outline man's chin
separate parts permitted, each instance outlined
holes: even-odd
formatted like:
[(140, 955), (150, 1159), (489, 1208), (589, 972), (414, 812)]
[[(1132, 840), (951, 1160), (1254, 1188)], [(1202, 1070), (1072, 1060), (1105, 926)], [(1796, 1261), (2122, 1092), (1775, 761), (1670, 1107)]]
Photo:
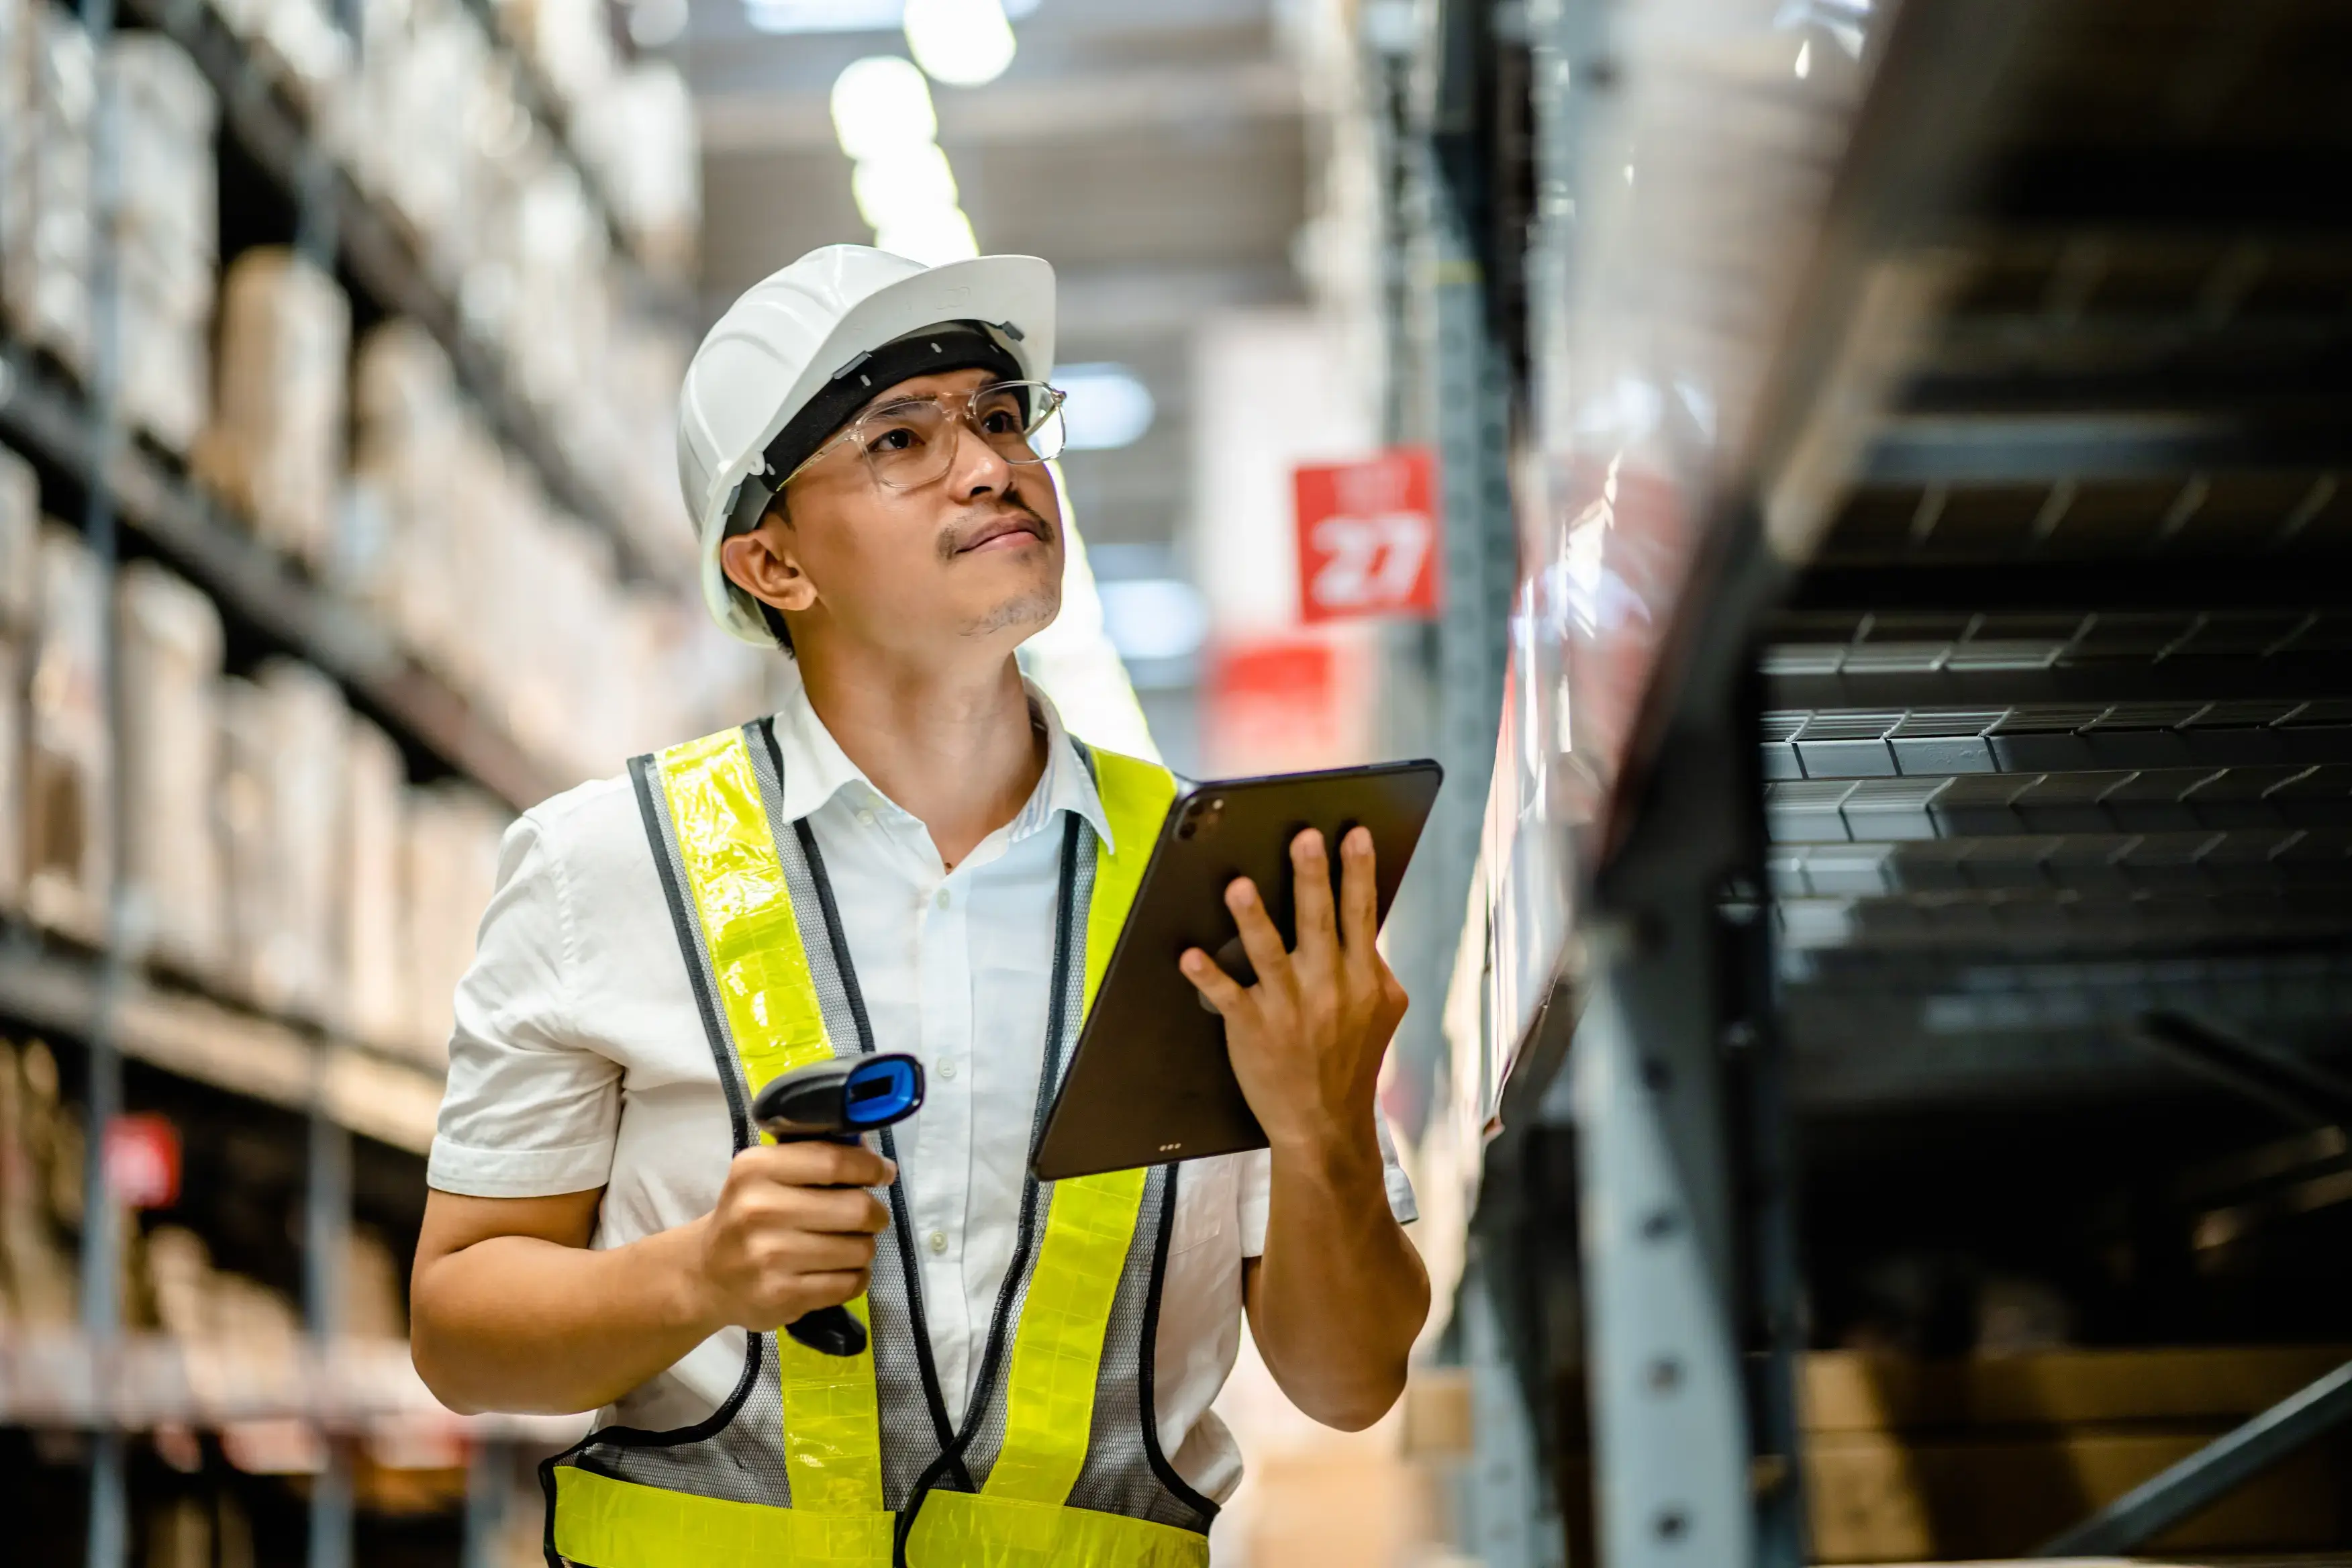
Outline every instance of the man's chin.
[(1061, 599), (1058, 585), (1043, 586), (1006, 596), (987, 610), (969, 618), (962, 630), (967, 637), (986, 637), (1015, 629), (1024, 636), (1035, 633), (1052, 622), (1058, 613)]

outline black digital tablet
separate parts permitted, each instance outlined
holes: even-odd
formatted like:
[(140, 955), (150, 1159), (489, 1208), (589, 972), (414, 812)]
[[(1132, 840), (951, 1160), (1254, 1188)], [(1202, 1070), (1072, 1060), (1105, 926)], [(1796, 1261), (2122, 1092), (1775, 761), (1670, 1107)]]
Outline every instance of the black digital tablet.
[(1309, 826), (1322, 830), (1329, 846), (1336, 891), (1341, 835), (1360, 824), (1374, 838), (1379, 914), (1384, 921), (1441, 784), (1442, 770), (1434, 761), (1421, 760), (1328, 771), (1202, 783), (1181, 789), (1171, 807), (1031, 1161), (1040, 1180), (1054, 1180), (1265, 1147), (1266, 1140), (1231, 1069), (1221, 1019), (1177, 967), (1183, 951), (1200, 946), (1244, 984), (1255, 981), (1223, 894), (1235, 877), (1253, 878), (1287, 945), (1295, 941), (1292, 838)]

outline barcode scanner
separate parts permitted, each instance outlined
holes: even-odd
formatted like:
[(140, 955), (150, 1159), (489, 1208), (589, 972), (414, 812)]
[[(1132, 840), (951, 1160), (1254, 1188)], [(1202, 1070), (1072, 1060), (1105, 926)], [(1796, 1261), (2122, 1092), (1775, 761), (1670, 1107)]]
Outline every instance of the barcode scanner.
[[(881, 1053), (824, 1062), (786, 1073), (769, 1082), (755, 1098), (753, 1121), (778, 1142), (820, 1140), (855, 1145), (864, 1133), (886, 1128), (911, 1115), (924, 1101), (924, 1077), (919, 1060), (902, 1053)], [(811, 1311), (787, 1326), (786, 1332), (798, 1342), (828, 1355), (845, 1357), (858, 1354), (867, 1347), (866, 1329), (844, 1305), (834, 1305)]]

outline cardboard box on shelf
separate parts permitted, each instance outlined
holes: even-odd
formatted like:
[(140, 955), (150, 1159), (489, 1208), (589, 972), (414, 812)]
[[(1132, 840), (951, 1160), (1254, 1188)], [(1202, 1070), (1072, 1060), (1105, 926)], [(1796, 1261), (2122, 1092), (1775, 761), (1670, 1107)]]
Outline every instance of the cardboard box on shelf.
[(354, 717), (347, 727), (342, 825), (341, 955), (344, 1027), (360, 1041), (396, 1049), (404, 1040), (408, 1018), (407, 968), (404, 948), (408, 934), (402, 912), (406, 768), (396, 746), (378, 727)]
[(97, 563), (79, 537), (57, 524), (44, 528), (39, 545), (40, 624), (29, 683), (27, 769), (25, 788), (26, 909), (36, 921), (94, 946), (104, 939), (114, 850), (110, 819), (111, 752), (101, 684), (107, 623)]
[(198, 441), (193, 462), (199, 478), (251, 522), (259, 536), (317, 568), (326, 566), (342, 462), (351, 306), (339, 287), (315, 265), (281, 247), (263, 247), (244, 251), (229, 265), (222, 298), (217, 398), (212, 423)]
[(14, 132), (0, 150), (9, 192), (5, 255), (0, 255), (0, 299), (13, 332), (86, 376), (89, 369), (91, 240), (91, 119), (96, 101), (96, 63), (89, 36), (73, 15), (60, 5), (18, 1), (9, 31), (21, 33), (22, 86)]
[(220, 847), (213, 798), (219, 772), (220, 731), (217, 699), (225, 639), (218, 611), (204, 594), (152, 562), (138, 560), (123, 569), (118, 605), (125, 752), (123, 766), (127, 939), (131, 948), (199, 978), (217, 976), (225, 961), (226, 922)]
[(118, 337), (123, 359), (119, 383), (122, 416), (173, 451), (186, 451), (204, 426), (210, 397), (209, 339), (217, 256), (216, 166), (212, 147), (218, 110), (210, 85), (184, 50), (157, 34), (121, 34), (109, 45), (105, 63), (119, 103), (120, 202), (116, 221), (121, 317)]
[(41, 520), (37, 478), (30, 464), (15, 452), (0, 447), (0, 632), (29, 637), (34, 626), (38, 601), (37, 544)]
[[(2252, 1346), (2045, 1351), (1935, 1363), (1881, 1352), (1822, 1351), (1806, 1355), (1799, 1386), (1811, 1560), (1827, 1564), (1960, 1562), (2019, 1556), (2352, 1358), (2352, 1346)], [(2341, 1484), (2352, 1447), (2340, 1436), (2303, 1450), (2151, 1543), (2154, 1552), (2253, 1554), (2338, 1550), (2352, 1544), (2352, 1497)], [(1561, 1496), (1571, 1504), (1571, 1531), (1591, 1486), (1580, 1382), (1563, 1381)]]
[(446, 782), (411, 790), (408, 814), (408, 952), (413, 967), (409, 1040), (420, 1061), (446, 1068), (455, 991), (473, 956), (475, 932), (495, 886), (499, 847), (509, 816), (471, 786)]
[(635, 63), (606, 89), (581, 105), (572, 122), (574, 138), (597, 174), (633, 251), (651, 272), (667, 279), (687, 280), (693, 277), (701, 221), (700, 157), (690, 91), (682, 74), (667, 61), (646, 60)]
[(225, 764), (221, 796), (228, 856), (232, 973), (236, 987), (263, 1009), (331, 1022), (339, 980), (341, 858), (345, 728), (349, 718), (341, 693), (323, 675), (291, 660), (275, 659), (265, 665), (257, 681), (225, 680), (222, 700)]
[(25, 662), (12, 634), (0, 629), (0, 911), (20, 909), (24, 896), (26, 838), (24, 811), (24, 741)]
[(55, 1168), (61, 1159), (79, 1160), (79, 1142), (66, 1131), (67, 1119), (59, 1101), (57, 1066), (47, 1047), (33, 1041), (18, 1047), (0, 1037), (0, 1321), (30, 1329), (62, 1329), (76, 1321), (78, 1284), (75, 1260), (58, 1225), (55, 1205)]

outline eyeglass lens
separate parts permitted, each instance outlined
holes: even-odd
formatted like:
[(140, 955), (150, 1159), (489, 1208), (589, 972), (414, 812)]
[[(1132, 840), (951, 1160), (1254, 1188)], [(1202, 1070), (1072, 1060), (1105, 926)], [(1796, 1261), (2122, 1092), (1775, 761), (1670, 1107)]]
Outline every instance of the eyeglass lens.
[(958, 434), (951, 421), (958, 415), (1008, 462), (1033, 465), (1058, 456), (1064, 441), (1059, 395), (1042, 383), (1008, 383), (982, 387), (969, 395), (905, 399), (870, 410), (858, 423), (857, 442), (877, 480), (895, 489), (914, 489), (940, 478), (950, 467)]

